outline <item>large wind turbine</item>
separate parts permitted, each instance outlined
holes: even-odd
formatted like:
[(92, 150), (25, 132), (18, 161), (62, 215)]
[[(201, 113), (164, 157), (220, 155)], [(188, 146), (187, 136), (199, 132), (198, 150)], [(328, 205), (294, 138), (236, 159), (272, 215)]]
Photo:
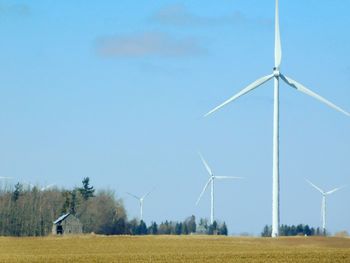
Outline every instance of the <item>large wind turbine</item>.
[(215, 176), (212, 171), (211, 169), (201, 154), (199, 154), (202, 161), (205, 167), (209, 174), (209, 180), (208, 180), (199, 196), (198, 200), (197, 200), (196, 204), (197, 206), (209, 184), (211, 184), (211, 214), (210, 221), (212, 225), (214, 221), (214, 181), (217, 179), (242, 179), (242, 177), (238, 177), (222, 176)]
[(143, 205), (144, 199), (153, 191), (151, 191), (147, 193), (141, 197), (139, 197), (133, 194), (127, 192), (127, 194), (133, 197), (139, 201), (140, 205), (140, 220), (143, 221)]
[(327, 196), (332, 194), (337, 191), (345, 187), (346, 186), (339, 187), (327, 192), (323, 190), (314, 184), (310, 181), (306, 179), (305, 179), (312, 187), (319, 191), (322, 195), (321, 215), (322, 217), (322, 229), (324, 236), (326, 233), (326, 198)]
[(277, 237), (279, 233), (280, 214), (279, 207), (279, 83), (281, 79), (289, 86), (316, 99), (334, 109), (350, 116), (350, 113), (347, 112), (321, 96), (310, 90), (298, 82), (284, 75), (280, 72), (280, 68), (282, 57), (282, 53), (280, 33), (279, 22), (279, 13), (278, 0), (276, 0), (275, 21), (275, 65), (273, 69), (273, 73), (263, 77), (250, 84), (235, 95), (224, 102), (206, 114), (205, 116), (209, 115), (223, 107), (227, 104), (235, 100), (272, 79), (274, 79), (274, 104), (273, 137), (273, 184), (272, 207), (272, 237)]

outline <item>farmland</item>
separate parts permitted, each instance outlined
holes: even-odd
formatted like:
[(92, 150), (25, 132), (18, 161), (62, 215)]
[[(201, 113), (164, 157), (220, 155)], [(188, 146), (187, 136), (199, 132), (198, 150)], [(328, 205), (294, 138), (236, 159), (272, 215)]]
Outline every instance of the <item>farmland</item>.
[(201, 236), (112, 236), (85, 235), (81, 236), (47, 237), (26, 238), (0, 237), (0, 262), (136, 262), (245, 262), (350, 262), (350, 239), (342, 238), (303, 237), (283, 238), (274, 239), (268, 238), (245, 238)]

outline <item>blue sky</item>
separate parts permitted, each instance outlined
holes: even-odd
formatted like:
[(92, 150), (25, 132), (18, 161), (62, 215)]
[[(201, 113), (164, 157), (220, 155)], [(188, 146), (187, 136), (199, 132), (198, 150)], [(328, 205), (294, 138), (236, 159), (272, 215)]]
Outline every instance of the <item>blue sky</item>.
[[(55, 183), (63, 187), (79, 185), (83, 177), (89, 176), (94, 187), (114, 189), (118, 196), (124, 199), (130, 218), (138, 215), (138, 204), (124, 193), (129, 192), (140, 195), (155, 187), (154, 193), (145, 200), (145, 221), (182, 220), (193, 213), (198, 217), (209, 217), (209, 191), (196, 208), (195, 202), (208, 177), (197, 153), (199, 149), (218, 175), (243, 176), (245, 180), (217, 182), (216, 217), (227, 222), (231, 233), (248, 232), (258, 234), (271, 220), (272, 151), (272, 83), (267, 84), (206, 119), (202, 115), (259, 77), (270, 74), (273, 66), (274, 22), (274, 1), (249, 0), (213, 1), (41, 1), (0, 1), (0, 70), (1, 74), (0, 103), (0, 176), (13, 176), (16, 181), (27, 181), (41, 185)], [(350, 119), (314, 100), (283, 85), (281, 91), (281, 223), (288, 224), (307, 223), (317, 227), (320, 223), (321, 196), (303, 181), (307, 178), (325, 189), (349, 184)], [(350, 70), (349, 1), (281, 1), (280, 7), (283, 59), (281, 71), (346, 109), (350, 111)], [(328, 226), (331, 231), (350, 230), (350, 211), (346, 209), (350, 194), (350, 189), (345, 189), (329, 197), (328, 205)]]

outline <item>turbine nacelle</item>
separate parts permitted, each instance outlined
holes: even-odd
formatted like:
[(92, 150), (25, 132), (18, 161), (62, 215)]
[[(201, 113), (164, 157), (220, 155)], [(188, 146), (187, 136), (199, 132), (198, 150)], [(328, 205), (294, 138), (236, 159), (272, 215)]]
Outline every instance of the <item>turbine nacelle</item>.
[(280, 74), (279, 68), (274, 67), (273, 69), (273, 73), (274, 77), (280, 77), (281, 73)]

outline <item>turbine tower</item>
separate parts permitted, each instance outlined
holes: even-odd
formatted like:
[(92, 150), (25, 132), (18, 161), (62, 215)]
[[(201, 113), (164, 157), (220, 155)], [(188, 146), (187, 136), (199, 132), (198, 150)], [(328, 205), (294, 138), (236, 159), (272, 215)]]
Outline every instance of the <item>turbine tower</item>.
[(321, 215), (322, 217), (322, 230), (324, 235), (326, 235), (326, 198), (327, 196), (332, 194), (337, 191), (345, 187), (346, 186), (339, 187), (327, 192), (326, 192), (314, 184), (310, 181), (306, 179), (305, 179), (312, 187), (319, 191), (322, 195)]
[(212, 171), (211, 169), (201, 154), (199, 154), (204, 166), (208, 172), (210, 177), (209, 178), (202, 191), (199, 196), (198, 200), (197, 200), (196, 204), (197, 206), (209, 184), (211, 184), (211, 212), (210, 221), (212, 225), (214, 221), (214, 181), (217, 179), (221, 180), (222, 179), (242, 179), (242, 177), (238, 177), (222, 176), (215, 176)]
[(147, 193), (141, 197), (139, 197), (135, 195), (128, 192), (126, 193), (129, 195), (133, 197), (139, 201), (140, 207), (140, 220), (143, 221), (143, 205), (144, 199), (153, 191), (151, 191)]
[(272, 187), (273, 191), (272, 198), (272, 237), (277, 237), (279, 234), (280, 214), (279, 193), (279, 188), (280, 184), (279, 179), (279, 83), (281, 79), (289, 86), (299, 91), (316, 99), (334, 109), (350, 116), (350, 113), (347, 112), (321, 96), (310, 90), (298, 82), (284, 75), (280, 71), (280, 67), (282, 59), (282, 53), (280, 33), (279, 22), (279, 2), (276, 0), (275, 19), (275, 53), (274, 51), (275, 64), (272, 74), (263, 77), (255, 81), (227, 100), (212, 110), (208, 112), (205, 116), (209, 115), (223, 107), (227, 104), (235, 100), (253, 90), (272, 79), (274, 79), (274, 97), (273, 130), (273, 182)]

